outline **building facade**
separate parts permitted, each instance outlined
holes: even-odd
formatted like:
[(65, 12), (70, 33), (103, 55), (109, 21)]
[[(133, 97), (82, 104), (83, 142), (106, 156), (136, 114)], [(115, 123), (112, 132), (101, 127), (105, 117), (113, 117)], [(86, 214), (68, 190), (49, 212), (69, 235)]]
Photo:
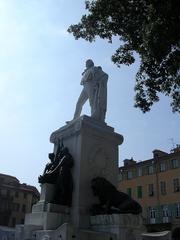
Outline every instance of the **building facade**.
[(145, 161), (137, 162), (132, 159), (128, 159), (124, 160), (124, 166), (119, 168), (119, 190), (127, 193), (134, 199), (140, 203), (143, 209), (143, 213), (144, 223), (152, 229), (153, 227), (158, 226), (159, 230), (169, 229), (173, 230), (177, 227), (180, 227), (180, 146), (178, 146), (170, 152), (172, 153), (168, 153), (158, 150), (153, 150), (153, 158)]
[(21, 184), (17, 178), (15, 177), (3, 174), (0, 174), (0, 225), (4, 226), (13, 227), (17, 224), (23, 224), (24, 222), (25, 214), (29, 212), (31, 212), (32, 205), (36, 203), (37, 202), (39, 198), (39, 194), (38, 190), (34, 187), (26, 184)]

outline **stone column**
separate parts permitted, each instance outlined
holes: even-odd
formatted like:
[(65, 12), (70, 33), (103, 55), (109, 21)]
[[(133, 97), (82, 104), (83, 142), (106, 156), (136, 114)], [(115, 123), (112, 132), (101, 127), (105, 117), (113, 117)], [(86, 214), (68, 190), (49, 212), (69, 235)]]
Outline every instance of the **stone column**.
[(123, 141), (123, 136), (115, 133), (113, 128), (108, 126), (104, 123), (99, 122), (91, 118), (86, 116), (81, 117), (72, 121), (65, 126), (52, 133), (50, 139), (51, 143), (55, 143), (55, 150), (56, 150), (58, 141), (63, 140), (64, 147), (68, 147), (69, 151), (74, 159), (74, 166), (72, 170), (74, 186), (73, 197), (71, 211), (71, 223), (76, 227), (84, 228), (89, 226), (89, 217), (90, 213), (89, 211), (93, 203), (98, 203), (98, 199), (93, 196), (90, 183), (93, 178), (98, 176), (106, 178), (109, 181), (114, 185), (117, 186), (118, 180), (117, 178), (118, 174), (118, 147)]

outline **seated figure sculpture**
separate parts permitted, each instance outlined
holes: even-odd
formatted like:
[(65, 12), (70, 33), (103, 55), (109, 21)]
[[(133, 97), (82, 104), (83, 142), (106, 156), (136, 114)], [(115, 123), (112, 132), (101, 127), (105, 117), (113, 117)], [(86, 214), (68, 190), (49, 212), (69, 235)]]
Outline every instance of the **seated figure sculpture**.
[(40, 175), (38, 179), (40, 184), (46, 183), (50, 183), (55, 185), (55, 189), (54, 196), (52, 203), (69, 206), (70, 208), (72, 199), (73, 184), (73, 181), (71, 171), (72, 166), (73, 168), (73, 159), (68, 149), (62, 145), (61, 148), (58, 144), (58, 148), (56, 154), (52, 153), (49, 154), (49, 159), (52, 161), (47, 164), (46, 165), (43, 175)]
[(68, 147), (67, 149), (66, 147), (62, 149), (61, 154), (61, 159), (60, 164), (59, 173), (56, 180), (56, 188), (53, 203), (55, 203), (68, 206), (69, 207), (71, 206), (72, 198), (73, 184), (73, 180), (71, 172), (71, 168), (73, 167), (73, 159), (70, 153), (69, 152)]
[(49, 153), (48, 158), (49, 156), (50, 162), (47, 163), (44, 170), (43, 175), (40, 175), (38, 178), (38, 182), (42, 184), (45, 183), (52, 183), (52, 184), (56, 182), (57, 174), (58, 170), (57, 172), (58, 167), (56, 166), (58, 166), (58, 162), (55, 158), (55, 154), (53, 153)]
[(93, 215), (103, 214), (122, 213), (120, 214), (130, 213), (135, 214), (139, 214), (142, 212), (142, 208), (139, 203), (138, 203), (134, 200), (128, 195), (124, 193), (119, 191), (108, 181), (105, 178), (101, 177), (97, 177), (93, 179), (92, 178), (91, 185), (94, 196), (96, 196), (99, 198), (100, 204), (94, 204), (91, 210)]

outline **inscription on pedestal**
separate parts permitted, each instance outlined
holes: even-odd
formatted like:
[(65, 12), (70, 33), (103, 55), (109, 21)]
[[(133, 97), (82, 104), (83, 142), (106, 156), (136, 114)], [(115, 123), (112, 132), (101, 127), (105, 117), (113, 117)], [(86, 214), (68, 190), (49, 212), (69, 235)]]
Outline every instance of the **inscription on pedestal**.
[(111, 225), (115, 225), (123, 227), (127, 227), (140, 228), (138, 227), (142, 225), (142, 218), (140, 215), (124, 214), (113, 214), (109, 215), (101, 215), (91, 216), (90, 218), (91, 226)]

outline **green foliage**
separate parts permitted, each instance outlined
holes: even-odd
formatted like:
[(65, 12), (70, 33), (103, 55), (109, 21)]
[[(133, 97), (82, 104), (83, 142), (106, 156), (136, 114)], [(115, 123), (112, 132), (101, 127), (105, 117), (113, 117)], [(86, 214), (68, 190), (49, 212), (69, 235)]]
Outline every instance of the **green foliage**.
[(130, 65), (135, 61), (133, 54), (135, 52), (139, 54), (140, 60), (140, 65), (139, 70), (136, 76), (135, 91), (135, 106), (140, 108), (144, 112), (149, 111), (154, 102), (159, 100), (159, 93), (163, 93), (171, 98), (172, 112), (180, 112), (180, 27), (180, 4), (178, 4), (178, 0), (95, 0), (91, 1), (85, 1), (86, 9), (88, 11), (88, 15), (83, 15), (79, 24), (69, 26), (68, 32), (73, 33), (75, 39), (83, 38), (84, 39), (91, 42), (95, 40), (97, 36), (103, 39), (107, 39), (111, 44), (113, 35), (119, 37), (120, 42), (120, 46), (112, 56), (112, 60), (119, 68), (121, 64)]

